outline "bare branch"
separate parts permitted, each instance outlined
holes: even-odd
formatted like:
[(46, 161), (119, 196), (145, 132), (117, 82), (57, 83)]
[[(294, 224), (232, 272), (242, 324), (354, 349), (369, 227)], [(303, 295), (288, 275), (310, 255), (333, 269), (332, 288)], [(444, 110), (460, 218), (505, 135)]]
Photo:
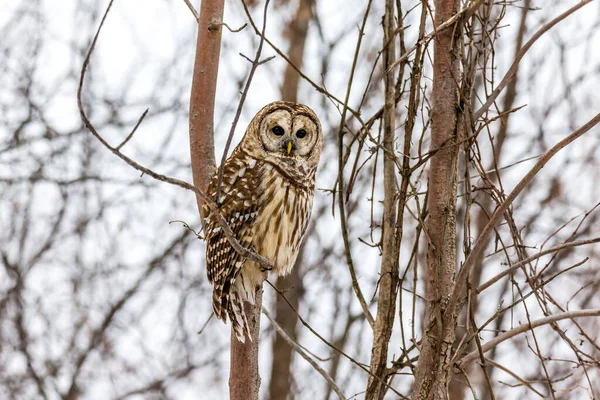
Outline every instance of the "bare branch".
[[(501, 343), (518, 335), (534, 329), (541, 326), (550, 324), (561, 320), (585, 317), (593, 317), (600, 316), (600, 309), (592, 309), (588, 310), (570, 311), (552, 315), (536, 320), (521, 325), (496, 337), (482, 346), (483, 353), (490, 351), (493, 348)], [(457, 362), (458, 366), (462, 367), (463, 365), (476, 359), (480, 356), (477, 350), (465, 355), (461, 360)]]
[(331, 389), (337, 394), (340, 399), (346, 399), (342, 391), (329, 374), (324, 370), (297, 344), (281, 327), (269, 313), (264, 307), (262, 310), (263, 314), (267, 317), (279, 335), (303, 358), (323, 377)]
[(479, 286), (476, 290), (478, 294), (485, 290), (504, 277), (522, 266), (531, 262), (545, 255), (565, 249), (595, 243), (600, 243), (600, 238), (595, 238), (593, 239), (583, 240), (565, 243), (539, 252), (536, 254), (525, 259), (518, 261), (508, 268)]
[(264, 257), (245, 248), (237, 241), (227, 223), (220, 213), (218, 206), (200, 189), (186, 182), (157, 173), (139, 164), (110, 145), (99, 133), (89, 120), (85, 111), (82, 100), (83, 83), (85, 79), (85, 74), (90, 61), (91, 56), (105, 20), (112, 5), (115, 0), (111, 0), (107, 8), (89, 49), (83, 62), (77, 94), (78, 108), (82, 119), (86, 127), (101, 143), (115, 155), (124, 161), (133, 168), (159, 181), (165, 182), (194, 192), (209, 208), (214, 215), (218, 223), (222, 228), (232, 247), (240, 254), (258, 263), (268, 270), (273, 268), (270, 262)]
[(473, 114), (473, 120), (479, 119), (495, 101), (496, 99), (514, 76), (518, 70), (518, 66), (521, 60), (535, 42), (546, 32), (573, 13), (592, 1), (594, 0), (582, 0), (574, 6), (569, 9), (546, 24), (536, 32), (526, 44), (521, 48), (511, 66), (500, 83), (487, 99), (485, 103)]
[[(521, 180), (503, 202), (498, 206), (474, 245), (458, 274), (454, 291), (450, 300), (450, 306), (455, 310), (457, 306), (459, 299), (463, 294), (462, 292), (467, 281), (467, 278), (477, 258), (483, 251), (487, 244), (488, 239), (504, 213), (521, 192), (531, 181), (550, 159), (565, 147), (587, 132), (600, 122), (600, 113), (599, 113), (579, 129), (574, 132), (559, 142), (546, 152), (536, 163), (532, 168)], [(449, 319), (454, 313), (450, 312), (446, 314), (445, 323), (450, 323)]]
[(189, 0), (184, 0), (185, 3), (198, 23), (200, 16), (194, 7)]

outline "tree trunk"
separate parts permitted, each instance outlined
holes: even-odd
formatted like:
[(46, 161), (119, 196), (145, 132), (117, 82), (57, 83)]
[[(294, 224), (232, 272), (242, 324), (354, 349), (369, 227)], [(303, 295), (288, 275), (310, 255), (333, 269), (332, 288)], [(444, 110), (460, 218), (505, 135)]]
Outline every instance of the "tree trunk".
[[(412, 399), (448, 399), (448, 387), (451, 375), (448, 365), (455, 333), (456, 317), (452, 317), (450, 326), (443, 325), (447, 304), (454, 288), (454, 279), (456, 264), (456, 204), (458, 147), (457, 142), (457, 126), (458, 96), (460, 77), (458, 53), (459, 42), (456, 38), (456, 31), (451, 27), (438, 33), (434, 39), (434, 54), (432, 100), (433, 106), (431, 120), (431, 150), (440, 150), (432, 157), (429, 172), (429, 179), (426, 228), (429, 240), (427, 244), (426, 305), (423, 336), (412, 395)], [(451, 17), (457, 12), (458, 0), (436, 0), (435, 5), (435, 25), (438, 26)]]
[[(214, 105), (219, 64), (224, 0), (202, 0), (198, 23), (198, 33), (190, 103), (189, 129), (191, 158), (194, 184), (205, 193), (216, 168), (214, 145)], [(232, 332), (230, 353), (231, 361), (229, 385), (230, 389), (230, 400), (257, 400), (260, 384), (260, 377), (258, 371), (258, 337), (260, 325), (260, 311), (262, 303), (262, 288), (257, 288), (255, 307), (246, 302), (246, 314), (252, 316), (249, 322), (252, 326), (252, 341), (247, 340), (246, 343), (239, 343)], [(197, 196), (197, 203), (202, 219), (202, 200)]]
[[(369, 378), (365, 399), (383, 399), (386, 386), (382, 383), (386, 381), (388, 347), (395, 317), (396, 301), (399, 280), (397, 242), (396, 237), (396, 195), (397, 187), (394, 145), (395, 139), (395, 85), (393, 73), (387, 73), (385, 77), (384, 134), (383, 138), (384, 156), (384, 202), (383, 227), (383, 250), (380, 277), (378, 306), (373, 335), (374, 335), (370, 368), (371, 374)], [(384, 19), (384, 71), (388, 68), (395, 59), (395, 44), (394, 35), (395, 25), (394, 0), (386, 0), (386, 7)]]
[(256, 289), (254, 306), (248, 302), (244, 302), (246, 315), (253, 315), (248, 321), (252, 335), (252, 341), (247, 340), (243, 343), (239, 342), (236, 337), (235, 332), (231, 329), (230, 370), (229, 386), (230, 392), (230, 400), (258, 400), (261, 380), (259, 373), (258, 366), (259, 337), (260, 325), (260, 312), (262, 305), (262, 296), (263, 290), (261, 286)]
[[(224, 0), (203, 0), (201, 4), (200, 16), (198, 22), (198, 32), (190, 104), (189, 129), (191, 160), (194, 185), (206, 193), (208, 186), (216, 168), (214, 144), (214, 108), (220, 53), (222, 27), (218, 23), (222, 21), (224, 8)], [(197, 196), (198, 209), (201, 213), (202, 207), (202, 200)]]

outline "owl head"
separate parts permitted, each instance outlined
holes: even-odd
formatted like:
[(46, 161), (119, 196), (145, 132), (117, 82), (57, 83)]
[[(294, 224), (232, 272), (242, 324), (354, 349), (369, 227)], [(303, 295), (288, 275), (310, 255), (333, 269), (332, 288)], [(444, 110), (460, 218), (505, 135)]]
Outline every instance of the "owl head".
[(322, 147), (322, 130), (321, 125), (315, 113), (307, 106), (293, 102), (279, 101), (268, 104), (259, 111), (250, 123), (240, 146), (247, 152), (257, 159), (262, 159), (278, 165), (283, 168), (293, 168), (297, 170), (315, 170), (318, 164)]

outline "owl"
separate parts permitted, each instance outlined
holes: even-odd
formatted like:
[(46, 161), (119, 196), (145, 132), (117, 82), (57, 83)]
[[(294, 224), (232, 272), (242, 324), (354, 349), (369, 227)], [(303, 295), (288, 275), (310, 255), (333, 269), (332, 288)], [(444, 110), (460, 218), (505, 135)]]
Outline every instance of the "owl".
[[(269, 104), (259, 111), (250, 123), (242, 140), (225, 162), (220, 192), (217, 199), (218, 172), (213, 176), (208, 191), (234, 235), (241, 245), (267, 258), (273, 267), (271, 273), (281, 276), (288, 274), (295, 263), (309, 220), (312, 208), (316, 172), (322, 149), (322, 127), (315, 113), (307, 106), (291, 102), (280, 101)], [(251, 337), (243, 301), (247, 301), (253, 304), (256, 286), (261, 284), (265, 275), (260, 265), (241, 256), (231, 245), (217, 221), (205, 205), (203, 212), (206, 216), (205, 225), (207, 276), (213, 287), (213, 309), (216, 316), (225, 322), (229, 318), (238, 340), (245, 343), (245, 336)]]

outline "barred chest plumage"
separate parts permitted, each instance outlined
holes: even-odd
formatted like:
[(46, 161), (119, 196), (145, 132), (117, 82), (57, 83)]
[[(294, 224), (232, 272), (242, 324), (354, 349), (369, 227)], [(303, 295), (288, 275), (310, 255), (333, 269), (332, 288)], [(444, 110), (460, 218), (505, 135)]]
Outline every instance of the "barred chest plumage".
[(234, 249), (226, 233), (230, 233), (241, 246), (267, 258), (273, 267), (271, 272), (277, 275), (287, 275), (295, 264), (310, 217), (314, 191), (314, 181), (322, 146), (322, 131), (318, 119), (311, 109), (303, 105), (287, 102), (275, 102), (265, 107), (253, 118), (242, 140), (223, 165), (221, 185), (216, 173), (208, 189), (208, 193), (215, 202), (219, 213), (227, 225), (227, 230), (219, 223), (215, 211), (210, 212), (208, 207), (203, 208), (205, 223), (207, 278), (213, 285), (213, 308), (216, 316), (224, 322), (228, 317), (239, 341), (244, 341), (246, 337), (251, 337), (248, 318), (244, 310), (244, 300), (254, 304), (256, 288), (261, 285), (265, 277), (264, 267), (247, 258), (245, 254)]
[(311, 214), (314, 188), (314, 172), (311, 180), (309, 171), (304, 177), (305, 181), (292, 180), (281, 167), (264, 162), (260, 168), (263, 175), (258, 190), (258, 203), (260, 207), (253, 229), (254, 233), (253, 237), (257, 252), (273, 262), (275, 268), (272, 272), (278, 275), (285, 275), (289, 273), (295, 262)]

